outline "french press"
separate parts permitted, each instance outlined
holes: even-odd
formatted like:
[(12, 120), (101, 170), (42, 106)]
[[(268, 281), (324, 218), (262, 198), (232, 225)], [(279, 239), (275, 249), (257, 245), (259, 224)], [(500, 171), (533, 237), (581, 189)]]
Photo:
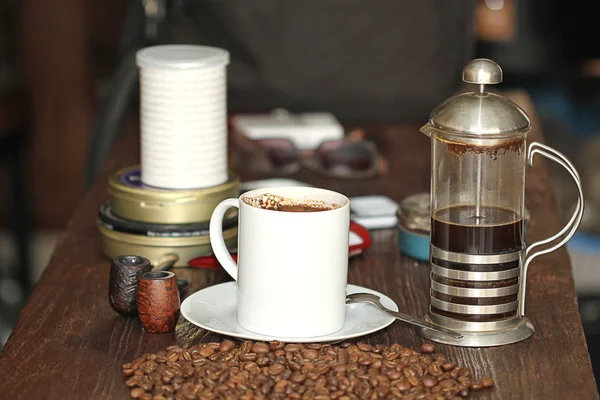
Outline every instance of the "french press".
[[(459, 346), (480, 347), (503, 345), (523, 340), (534, 334), (534, 328), (524, 314), (527, 271), (532, 260), (538, 256), (552, 252), (567, 242), (579, 226), (583, 212), (583, 195), (578, 172), (564, 155), (542, 143), (532, 142), (527, 147), (526, 138), (531, 123), (525, 112), (513, 102), (499, 95), (487, 91), (486, 85), (497, 84), (502, 81), (502, 71), (498, 64), (488, 59), (474, 59), (463, 69), (463, 82), (477, 85), (475, 91), (457, 95), (446, 100), (433, 111), (427, 124), (420, 130), (430, 137), (432, 154), (430, 210), (431, 218), (430, 247), (430, 308), (426, 319), (433, 323), (463, 333), (463, 339), (456, 339), (428, 330), (419, 331), (421, 335), (431, 340)], [(526, 246), (523, 239), (524, 221), (525, 165), (532, 166), (536, 153), (564, 166), (575, 181), (579, 197), (576, 209), (568, 224), (553, 237)]]

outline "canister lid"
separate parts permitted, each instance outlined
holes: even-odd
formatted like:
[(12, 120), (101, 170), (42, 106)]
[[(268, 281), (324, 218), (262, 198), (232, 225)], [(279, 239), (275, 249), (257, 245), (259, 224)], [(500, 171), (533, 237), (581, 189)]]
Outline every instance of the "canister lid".
[(428, 234), (430, 230), (430, 193), (428, 192), (411, 195), (402, 200), (399, 205), (399, 209), (398, 213), (399, 223), (406, 229), (421, 233)]
[(482, 58), (473, 60), (466, 65), (463, 71), (463, 81), (477, 86), (475, 91), (456, 95), (446, 100), (433, 110), (428, 123), (420, 129), (424, 133), (455, 142), (463, 142), (478, 145), (493, 145), (521, 137), (530, 130), (530, 121), (527, 115), (517, 104), (502, 96), (489, 92), (486, 86), (501, 83), (503, 74), (502, 70), (498, 64), (491, 60)]
[(159, 45), (144, 48), (138, 51), (136, 55), (136, 61), (138, 66), (142, 68), (149, 68), (167, 70), (186, 70), (211, 67), (220, 67), (229, 64), (229, 52), (223, 49), (209, 46), (189, 45)]

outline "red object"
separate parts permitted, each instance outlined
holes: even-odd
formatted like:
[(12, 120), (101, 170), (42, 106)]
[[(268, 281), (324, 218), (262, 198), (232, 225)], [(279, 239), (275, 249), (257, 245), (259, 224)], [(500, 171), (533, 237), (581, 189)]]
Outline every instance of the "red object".
[[(220, 263), (217, 260), (215, 256), (211, 255), (212, 256), (204, 256), (198, 257), (188, 261), (188, 265), (191, 267), (200, 268), (216, 268), (221, 267)], [(231, 254), (231, 256), (237, 264), (237, 254)]]
[[(351, 257), (360, 254), (369, 249), (372, 245), (372, 240), (369, 231), (363, 226), (351, 221), (350, 224), (350, 231), (359, 236), (362, 240), (362, 242), (357, 244), (351, 244), (349, 247), (349, 257)], [(196, 268), (218, 268), (222, 266), (213, 255), (209, 256), (201, 256), (188, 261), (188, 266)], [(237, 264), (237, 254), (234, 253), (230, 255)]]
[(362, 242), (354, 245), (350, 245), (349, 250), (349, 257), (351, 257), (360, 254), (365, 251), (372, 247), (372, 240), (369, 231), (364, 227), (352, 221), (350, 223), (350, 231), (354, 233), (359, 236), (362, 240)]

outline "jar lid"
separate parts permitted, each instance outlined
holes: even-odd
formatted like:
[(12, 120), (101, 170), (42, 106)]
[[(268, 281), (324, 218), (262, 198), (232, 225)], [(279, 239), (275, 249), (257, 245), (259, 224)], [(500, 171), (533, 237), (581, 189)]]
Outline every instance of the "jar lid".
[(402, 200), (399, 205), (398, 217), (400, 225), (409, 230), (415, 231), (428, 234), (430, 231), (430, 195), (429, 191), (424, 193), (420, 193), (409, 196)]
[(454, 142), (478, 145), (495, 145), (524, 136), (530, 129), (530, 121), (527, 115), (517, 104), (502, 96), (487, 91), (486, 85), (502, 83), (502, 70), (498, 64), (488, 59), (475, 59), (468, 63), (463, 70), (463, 82), (478, 85), (475, 91), (460, 94), (447, 99), (433, 110), (428, 123), (420, 129), (427, 135)]

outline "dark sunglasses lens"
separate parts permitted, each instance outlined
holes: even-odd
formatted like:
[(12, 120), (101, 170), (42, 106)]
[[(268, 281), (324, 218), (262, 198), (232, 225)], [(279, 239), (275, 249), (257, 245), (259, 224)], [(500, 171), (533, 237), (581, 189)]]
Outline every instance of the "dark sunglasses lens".
[(272, 163), (275, 168), (283, 168), (298, 163), (298, 154), (292, 143), (288, 140), (274, 139), (263, 139), (258, 141), (258, 142), (265, 150)]
[(322, 145), (317, 152), (316, 157), (322, 168), (330, 171), (345, 172), (362, 172), (370, 170), (375, 165), (375, 155), (371, 149), (363, 143), (333, 142), (329, 142)]

